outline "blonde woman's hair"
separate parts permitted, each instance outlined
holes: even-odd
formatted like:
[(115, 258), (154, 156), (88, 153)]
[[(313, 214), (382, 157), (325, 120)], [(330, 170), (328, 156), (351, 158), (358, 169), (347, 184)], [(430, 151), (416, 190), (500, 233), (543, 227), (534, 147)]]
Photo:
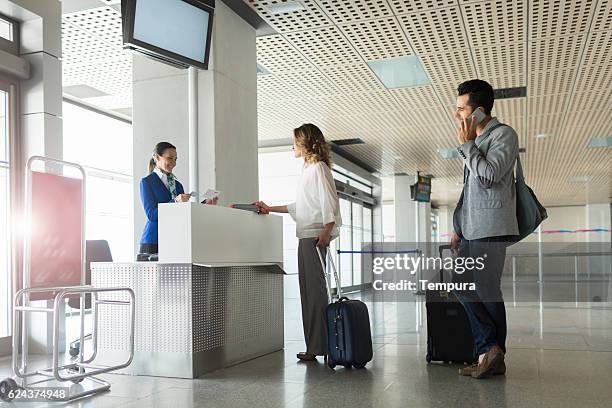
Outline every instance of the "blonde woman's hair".
[(294, 129), (294, 139), (296, 145), (302, 152), (305, 163), (311, 164), (321, 161), (331, 168), (330, 149), (320, 129), (313, 124), (308, 123)]

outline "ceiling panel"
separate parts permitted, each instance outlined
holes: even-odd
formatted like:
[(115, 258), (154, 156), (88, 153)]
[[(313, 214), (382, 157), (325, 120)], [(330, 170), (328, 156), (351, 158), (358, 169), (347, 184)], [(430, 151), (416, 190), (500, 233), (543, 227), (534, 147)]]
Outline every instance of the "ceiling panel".
[(599, 0), (597, 3), (597, 8), (594, 15), (593, 22), (591, 27), (591, 31), (599, 31), (612, 30), (612, 0)]
[(338, 27), (333, 26), (316, 29), (307, 32), (291, 33), (287, 34), (286, 38), (303, 54), (318, 67), (352, 64), (363, 62), (363, 60), (354, 48), (344, 36)]
[(493, 1), (488, 1), (464, 4), (461, 6), (463, 18), (471, 47), (482, 47), (491, 44), (499, 44), (524, 42), (526, 38), (527, 22), (526, 1), (522, 0), (497, 0)]
[[(586, 149), (589, 138), (612, 136), (612, 0), (300, 0), (303, 10), (274, 14), (269, 7), (291, 2), (286, 0), (245, 1), (279, 33), (257, 38), (257, 60), (270, 74), (258, 76), (258, 133), (260, 139), (290, 138), (294, 128), (307, 121), (319, 125), (329, 140), (359, 136), (366, 143), (344, 149), (383, 173), (427, 171), (435, 175), (432, 197), (437, 204), (455, 203), (461, 188), (461, 159), (443, 159), (437, 150), (456, 147), (456, 125), (452, 116), (458, 83), (477, 77), (487, 80), (496, 88), (527, 86), (527, 98), (497, 100), (492, 113), (517, 131), (521, 147), (528, 149), (521, 155), (528, 181), (545, 205), (578, 204), (607, 199), (612, 191), (611, 148)], [(110, 95), (87, 99), (110, 109), (129, 109), (131, 98), (131, 58), (121, 50), (120, 16), (115, 7), (99, 7), (62, 16), (63, 84), (90, 87)], [(404, 56), (417, 55), (432, 84), (386, 90), (365, 62)], [(576, 174), (592, 177), (588, 183), (569, 182)]]
[(540, 71), (566, 69), (575, 68), (578, 64), (585, 39), (585, 35), (574, 35), (576, 36), (556, 37), (541, 39), (537, 39), (530, 42), (530, 53), (529, 64), (530, 70)]
[(340, 28), (344, 34), (363, 58), (367, 61), (410, 55), (412, 54), (411, 47), (395, 16), (382, 19), (354, 22), (349, 24), (341, 25)]
[(434, 83), (453, 83), (458, 84), (462, 82), (467, 78), (476, 78), (476, 73), (471, 61), (470, 49), (465, 49), (458, 49), (450, 52), (435, 54), (421, 55), (420, 59), (430, 80)]
[(281, 35), (270, 35), (266, 36), (257, 37), (257, 61), (268, 70), (273, 73), (291, 72), (314, 69), (312, 63), (305, 57)]
[(394, 89), (389, 92), (394, 96), (404, 109), (410, 109), (417, 110), (436, 107), (440, 107), (440, 102), (432, 86), (430, 85), (425, 86), (409, 87)]
[(589, 22), (594, 10), (595, 1), (591, 0), (531, 0), (529, 4), (529, 31), (531, 39), (549, 37), (561, 37), (569, 35), (573, 35), (586, 32), (589, 27)]
[(415, 13), (435, 8), (439, 8), (456, 5), (456, 0), (388, 0), (396, 15), (402, 14)]
[(325, 76), (331, 80), (343, 93), (355, 93), (367, 91), (382, 91), (387, 90), (365, 63), (347, 65), (339, 65), (321, 69)]
[(292, 0), (273, 0), (269, 1), (249, 0), (245, 0), (263, 19), (279, 33), (285, 33), (293, 31), (308, 30), (333, 24), (330, 19), (326, 16), (314, 0), (299, 0), (304, 9), (285, 13), (281, 13), (277, 14), (269, 10), (271, 6), (281, 3), (296, 3)]
[(376, 19), (389, 16), (393, 14), (391, 9), (388, 4), (387, 0), (317, 0), (317, 3), (335, 24), (341, 24), (363, 20)]
[(399, 16), (399, 20), (414, 50), (419, 54), (427, 54), (448, 52), (459, 49), (466, 49), (469, 47), (459, 7), (448, 7), (450, 8), (433, 9), (413, 14), (403, 15)]
[(526, 61), (527, 55), (525, 43), (496, 44), (489, 46), (483, 46), (471, 49), (477, 71), (478, 77), (486, 80), (490, 82), (494, 88), (504, 88), (526, 86), (526, 74), (527, 66)]

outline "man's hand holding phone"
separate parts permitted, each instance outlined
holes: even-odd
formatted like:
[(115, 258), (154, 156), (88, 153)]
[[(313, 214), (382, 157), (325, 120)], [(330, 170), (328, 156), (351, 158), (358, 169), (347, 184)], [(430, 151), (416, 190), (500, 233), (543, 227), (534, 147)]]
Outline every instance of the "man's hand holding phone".
[(476, 129), (479, 123), (483, 121), (487, 117), (482, 110), (478, 108), (476, 108), (473, 113), (468, 118), (464, 118), (461, 122), (458, 130), (457, 137), (460, 144), (464, 144), (466, 142), (470, 140), (475, 140), (477, 136), (476, 133)]

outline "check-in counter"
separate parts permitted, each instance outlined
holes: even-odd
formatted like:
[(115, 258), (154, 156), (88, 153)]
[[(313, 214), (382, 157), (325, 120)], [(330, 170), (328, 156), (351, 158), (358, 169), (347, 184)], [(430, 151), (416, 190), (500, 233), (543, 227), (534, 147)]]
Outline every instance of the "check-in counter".
[[(135, 353), (133, 363), (122, 372), (131, 374), (187, 378), (195, 378), (205, 373), (282, 349), (284, 342), (283, 314), (282, 217), (272, 215), (262, 216), (251, 212), (217, 206), (202, 205), (195, 203), (175, 203), (159, 205), (159, 262), (109, 263), (92, 263), (92, 285), (97, 287), (126, 286), (135, 290), (136, 302)], [(127, 321), (120, 308), (110, 308), (99, 313), (114, 313), (114, 318), (108, 315), (100, 322), (98, 345), (101, 354), (113, 361), (121, 359), (128, 350), (123, 323)]]

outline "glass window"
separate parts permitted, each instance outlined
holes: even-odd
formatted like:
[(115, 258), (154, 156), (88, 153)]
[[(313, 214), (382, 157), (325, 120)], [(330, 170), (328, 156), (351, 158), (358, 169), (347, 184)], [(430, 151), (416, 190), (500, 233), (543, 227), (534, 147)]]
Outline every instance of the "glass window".
[(0, 90), (0, 224), (3, 226), (0, 230), (0, 338), (8, 336), (10, 333), (9, 326), (11, 290), (10, 285), (11, 258), (10, 233), (9, 225), (10, 219), (10, 208), (9, 157), (8, 100), (8, 93), (4, 91)]
[[(347, 200), (342, 198), (339, 200), (340, 206), (341, 217), (343, 221), (340, 231), (340, 235), (338, 239), (338, 246), (341, 251), (352, 251), (352, 245), (351, 214), (351, 203)], [(339, 272), (341, 276), (341, 283), (343, 287), (352, 285), (352, 271), (353, 267), (352, 262), (352, 257), (351, 253), (341, 253), (339, 261)]]
[(69, 103), (63, 103), (64, 143), (64, 160), (77, 163), (85, 167), (87, 172), (86, 223), (86, 239), (104, 239), (108, 241), (114, 261), (132, 261), (134, 257), (133, 252), (133, 203), (132, 150), (133, 141), (131, 124), (80, 107)]
[[(363, 233), (363, 207), (360, 203), (352, 202), (352, 223), (353, 251), (362, 251)], [(360, 253), (353, 253), (353, 285), (360, 285), (362, 281), (361, 259), (362, 257)]]
[(13, 41), (13, 24), (9, 21), (6, 20), (1, 17), (0, 18), (0, 37), (5, 39), (9, 41)]
[(84, 166), (128, 175), (132, 175), (133, 140), (132, 135), (132, 127), (129, 123), (65, 102), (63, 106), (63, 130), (64, 160), (78, 163)]
[(8, 151), (9, 153), (8, 144), (8, 118), (7, 120), (8, 112), (8, 93), (0, 90), (0, 162), (8, 163)]

